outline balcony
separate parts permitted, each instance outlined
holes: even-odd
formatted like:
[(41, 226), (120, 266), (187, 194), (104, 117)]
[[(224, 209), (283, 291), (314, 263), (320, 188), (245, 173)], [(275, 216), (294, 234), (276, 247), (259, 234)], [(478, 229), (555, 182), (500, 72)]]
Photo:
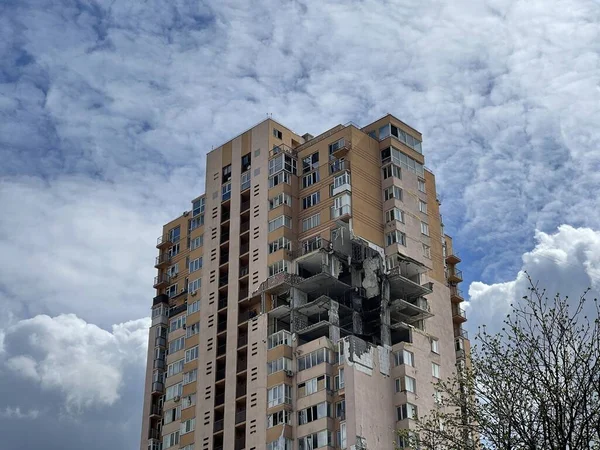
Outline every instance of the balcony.
[(462, 323), (467, 321), (466, 313), (463, 309), (456, 305), (453, 305), (452, 309), (452, 313), (453, 321), (457, 323)]
[(153, 439), (160, 440), (161, 438), (161, 434), (159, 430), (153, 428), (149, 430), (149, 434), (148, 437), (149, 439)]
[(246, 266), (240, 266), (239, 273), (239, 277), (242, 278), (248, 275), (249, 273), (249, 265), (244, 265)]
[(227, 297), (223, 297), (218, 299), (218, 310), (220, 310), (226, 308), (228, 304), (228, 299)]
[(238, 424), (246, 421), (246, 410), (242, 410), (237, 412), (236, 411), (235, 419), (235, 423)]
[(160, 347), (166, 347), (166, 338), (161, 336), (155, 338), (155, 346)]
[(215, 407), (217, 407), (225, 404), (225, 395), (224, 393), (220, 393), (215, 396)]
[(239, 438), (235, 440), (235, 446), (234, 450), (243, 450), (245, 447), (245, 437), (243, 438)]
[(350, 142), (345, 142), (341, 145), (332, 151), (330, 149), (330, 157), (339, 158), (340, 158), (346, 155), (352, 148), (352, 143)]
[(333, 174), (350, 169), (350, 161), (346, 160), (343, 160), (335, 159), (329, 162), (329, 168), (330, 174)]
[(214, 421), (213, 432), (216, 433), (223, 431), (224, 424), (224, 420), (222, 419), (218, 420)]
[(350, 205), (343, 205), (342, 207), (338, 208), (331, 207), (331, 217), (332, 219), (341, 218), (345, 218), (351, 214), (351, 209)]
[(153, 382), (152, 385), (152, 393), (155, 394), (162, 394), (164, 391), (164, 384), (161, 382)]
[(445, 259), (447, 264), (452, 265), (456, 264), (461, 262), (461, 258), (456, 254), (452, 253), (450, 254), (448, 254)]
[(171, 307), (169, 311), (169, 318), (173, 317), (183, 312), (187, 311), (187, 303), (184, 303), (180, 305), (175, 307)]
[(249, 210), (250, 208), (250, 201), (246, 201), (246, 202), (241, 203), (241, 205), (240, 209), (241, 213), (245, 213), (244, 212)]
[(159, 236), (157, 239), (157, 243), (156, 247), (160, 249), (168, 247), (171, 245), (171, 240), (168, 235), (162, 235), (164, 236)]
[(237, 372), (235, 373), (240, 373), (246, 371), (247, 369), (247, 359), (242, 359), (244, 360), (238, 360), (237, 363)]
[(297, 155), (297, 151), (288, 146), (284, 144), (280, 144), (280, 145), (273, 147), (269, 154), (269, 158), (279, 155), (283, 153), (288, 154), (293, 157), (295, 158)]
[(151, 405), (150, 413), (150, 417), (162, 417), (162, 411), (160, 407), (158, 405), (154, 404), (155, 405)]
[(171, 260), (171, 255), (168, 254), (170, 253), (162, 253), (156, 257), (155, 262), (155, 268), (164, 268), (168, 266), (170, 264)]
[(295, 259), (311, 253), (315, 251), (320, 249), (324, 249), (328, 250), (332, 248), (331, 242), (325, 239), (319, 237), (317, 238), (308, 240), (301, 243), (299, 248), (290, 252), (290, 258)]
[[(250, 222), (248, 221), (246, 222), (242, 222), (240, 225), (240, 235), (245, 233), (249, 231), (250, 226)], [(241, 254), (244, 252), (240, 252)]]
[(255, 294), (264, 293), (268, 292), (274, 294), (281, 293), (287, 291), (291, 287), (295, 286), (304, 280), (303, 278), (297, 275), (284, 272), (275, 275), (268, 278), (268, 279), (261, 283)]
[(217, 333), (219, 333), (223, 332), (227, 330), (227, 321), (225, 320), (218, 322), (217, 329)]
[(153, 287), (156, 289), (160, 289), (168, 286), (171, 282), (171, 277), (164, 273), (160, 274), (154, 278), (154, 282)]
[(153, 367), (154, 369), (163, 370), (166, 368), (166, 364), (164, 359), (155, 359), (153, 362)]
[(240, 287), (239, 290), (239, 294), (238, 296), (239, 302), (246, 300), (248, 297), (249, 290), (247, 285), (243, 287)]
[(229, 241), (230, 234), (229, 232), (221, 233), (220, 244), (223, 244)]
[(462, 292), (459, 288), (455, 286), (451, 286), (450, 288), (451, 294), (451, 299), (452, 303), (460, 303), (464, 301), (464, 298)]
[(238, 384), (236, 388), (236, 398), (238, 398), (246, 396), (247, 392), (247, 388), (246, 384)]
[(249, 243), (245, 243), (247, 244), (242, 244), (240, 247), (240, 256), (242, 256), (248, 253), (249, 251)]
[(225, 254), (220, 257), (219, 264), (221, 266), (228, 263), (229, 261), (229, 253)]
[(225, 367), (216, 371), (215, 380), (217, 382), (218, 382), (225, 379), (226, 373)]
[(240, 348), (246, 346), (248, 342), (248, 335), (244, 334), (245, 335), (239, 335), (238, 338), (237, 345), (238, 343), (238, 348)]
[(470, 339), (468, 337), (468, 332), (465, 330), (461, 328), (455, 328), (454, 330), (454, 334), (455, 338), (461, 338), (466, 340)]
[(226, 348), (227, 348), (226, 344), (222, 344), (217, 347), (217, 357), (224, 356), (226, 353)]
[(229, 220), (231, 216), (230, 211), (223, 211), (221, 215), (221, 223), (223, 223)]
[(452, 283), (459, 283), (463, 281), (462, 272), (461, 270), (454, 267), (455, 268), (449, 268), (448, 275), (448, 281)]

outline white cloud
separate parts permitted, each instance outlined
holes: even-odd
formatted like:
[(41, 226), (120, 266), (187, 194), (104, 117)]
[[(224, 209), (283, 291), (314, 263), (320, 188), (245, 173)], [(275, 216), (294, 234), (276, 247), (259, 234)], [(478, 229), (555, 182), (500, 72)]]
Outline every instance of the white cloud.
[(0, 410), (0, 418), (7, 419), (26, 419), (30, 420), (37, 419), (41, 411), (35, 410), (30, 410), (26, 412), (22, 412), (19, 407), (12, 408), (7, 406), (4, 410)]
[(587, 298), (600, 297), (600, 232), (587, 228), (576, 228), (564, 224), (551, 234), (538, 231), (535, 234), (536, 246), (522, 256), (522, 267), (513, 281), (488, 284), (479, 281), (471, 283), (469, 290), (470, 302), (468, 306), (470, 324), (485, 324), (496, 330), (510, 309), (510, 304), (518, 301), (527, 294), (528, 282), (525, 271), (546, 291), (548, 296), (553, 297), (557, 292), (572, 299), (578, 299), (587, 288), (592, 288)]
[(143, 319), (115, 325), (110, 333), (71, 314), (54, 317), (38, 316), (31, 319), (22, 320), (6, 329), (6, 367), (14, 373), (28, 379), (45, 390), (58, 391), (64, 397), (64, 405), (67, 411), (74, 412), (93, 407), (113, 405), (119, 398), (126, 367), (145, 364), (149, 319)]

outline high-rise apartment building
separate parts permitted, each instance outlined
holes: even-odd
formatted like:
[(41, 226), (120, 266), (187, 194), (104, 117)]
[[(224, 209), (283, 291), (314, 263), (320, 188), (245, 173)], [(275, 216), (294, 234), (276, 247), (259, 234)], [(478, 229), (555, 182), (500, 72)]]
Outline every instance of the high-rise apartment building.
[(451, 238), (444, 234), (433, 173), (425, 168), (420, 133), (390, 114), (367, 126), (339, 125), (317, 136), (298, 135), (270, 118), (207, 154), (204, 194), (194, 199), (190, 210), (167, 224), (158, 240), (156, 291), (152, 309), (140, 450), (225, 450), (392, 449), (398, 428), (411, 428), (415, 414), (436, 407), (435, 381), (452, 373), (468, 357), (469, 343), (461, 324), (466, 321), (457, 284), (462, 281)]

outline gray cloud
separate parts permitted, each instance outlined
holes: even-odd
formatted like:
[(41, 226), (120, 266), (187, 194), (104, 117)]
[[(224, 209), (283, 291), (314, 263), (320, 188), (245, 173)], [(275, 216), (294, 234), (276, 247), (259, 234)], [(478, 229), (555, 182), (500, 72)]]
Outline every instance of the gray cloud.
[[(86, 326), (68, 326), (74, 336), (118, 341), (111, 326), (146, 317), (152, 296), (154, 243), (162, 224), (189, 208), (187, 201), (203, 191), (205, 152), (270, 114), (299, 132), (319, 132), (338, 123), (365, 123), (390, 111), (424, 133), (427, 164), (436, 172), (447, 232), (454, 234), (468, 281), (482, 280), (470, 288), (474, 304), (492, 304), (516, 291), (515, 275), (522, 266), (521, 256), (540, 246), (533, 231), (552, 237), (560, 224), (599, 229), (597, 190), (600, 186), (600, 89), (600, 7), (592, 0), (553, 0), (421, 1), (228, 2), (179, 0), (175, 2), (24, 1), (3, 3), (0, 27), (0, 255), (0, 358), (4, 361), (0, 377), (0, 411), (13, 411), (10, 425), (0, 422), (0, 434), (12, 437), (25, 433), (27, 448), (37, 448), (41, 442), (11, 422), (27, 423), (14, 412), (41, 411), (35, 420), (46, 444), (67, 450), (111, 435), (113, 448), (134, 448), (138, 438), (143, 362), (120, 368), (122, 390), (114, 401), (85, 409), (77, 426), (53, 415), (51, 405), (64, 404), (66, 397), (58, 384), (49, 385), (43, 367), (50, 354), (42, 348), (14, 349), (14, 330), (46, 314), (54, 326), (61, 314), (74, 313)], [(36, 389), (36, 403), (2, 386)], [(473, 313), (470, 323), (496, 320)], [(26, 441), (6, 438), (10, 450)], [(105, 357), (120, 362), (116, 348)], [(546, 281), (550, 269), (538, 273)], [(573, 238), (561, 229), (558, 236)]]

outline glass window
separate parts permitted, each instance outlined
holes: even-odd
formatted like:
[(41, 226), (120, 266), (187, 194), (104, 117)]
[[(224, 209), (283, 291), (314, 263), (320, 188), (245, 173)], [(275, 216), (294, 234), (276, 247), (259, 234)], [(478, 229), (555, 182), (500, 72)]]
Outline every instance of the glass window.
[(426, 187), (425, 180), (424, 180), (420, 178), (418, 180), (418, 190), (424, 193), (426, 192)]
[(200, 257), (190, 261), (189, 266), (189, 271), (190, 273), (201, 269), (202, 267), (203, 259), (204, 258)]
[(396, 366), (401, 365), (407, 365), (413, 367), (414, 367), (414, 354), (411, 352), (407, 350), (401, 350), (403, 351), (396, 352), (394, 356), (395, 356), (395, 364)]
[(269, 200), (269, 208), (270, 210), (274, 209), (279, 206), (285, 204), (289, 206), (292, 206), (292, 200), (290, 195), (286, 193), (280, 193), (280, 194), (274, 197)]
[(286, 227), (291, 229), (292, 227), (292, 221), (290, 217), (288, 216), (282, 215), (268, 222), (268, 231), (271, 232), (283, 226), (287, 226)]
[(185, 355), (185, 362), (187, 363), (197, 359), (198, 357), (198, 346), (193, 347), (193, 348), (186, 350)]
[(319, 172), (320, 171), (316, 170), (302, 177), (302, 187), (305, 188), (309, 186), (318, 182), (319, 180)]
[(329, 153), (330, 155), (336, 151), (344, 147), (345, 143), (344, 139), (342, 138), (330, 144), (329, 145)]
[(421, 233), (424, 235), (429, 236), (429, 228), (427, 223), (423, 222), (421, 222)]
[(427, 203), (421, 200), (419, 200), (419, 209), (421, 213), (427, 214)]
[(399, 221), (403, 223), (404, 223), (404, 212), (398, 208), (395, 207), (390, 210), (386, 211), (385, 216), (386, 223), (394, 221)]
[(203, 197), (193, 202), (192, 208), (193, 210), (192, 214), (194, 218), (198, 215), (203, 213), (205, 209), (205, 197)]
[(390, 177), (401, 179), (401, 171), (400, 167), (393, 164), (390, 164), (382, 169), (383, 171), (383, 178), (385, 179), (392, 178)]
[(313, 154), (306, 157), (302, 160), (302, 165), (303, 173), (307, 173), (317, 168), (319, 160), (319, 156), (318, 152), (313, 153)]
[(439, 354), (439, 341), (436, 339), (431, 339), (431, 351), (437, 354)]
[(440, 367), (438, 364), (434, 363), (432, 363), (432, 376), (439, 379), (440, 377)]
[(288, 271), (289, 266), (289, 262), (285, 260), (281, 260), (268, 266), (269, 273), (269, 277), (273, 276), (279, 273), (286, 272)]
[(201, 235), (191, 239), (190, 244), (190, 249), (193, 250), (195, 249), (203, 246), (203, 235)]
[(320, 202), (320, 192), (318, 191), (314, 193), (313, 193), (308, 196), (303, 198), (302, 201), (302, 205), (303, 209), (306, 209), (311, 207), (314, 206)]
[(318, 226), (320, 223), (320, 213), (318, 213), (305, 219), (303, 219), (302, 224), (302, 231), (306, 231), (313, 228)]

